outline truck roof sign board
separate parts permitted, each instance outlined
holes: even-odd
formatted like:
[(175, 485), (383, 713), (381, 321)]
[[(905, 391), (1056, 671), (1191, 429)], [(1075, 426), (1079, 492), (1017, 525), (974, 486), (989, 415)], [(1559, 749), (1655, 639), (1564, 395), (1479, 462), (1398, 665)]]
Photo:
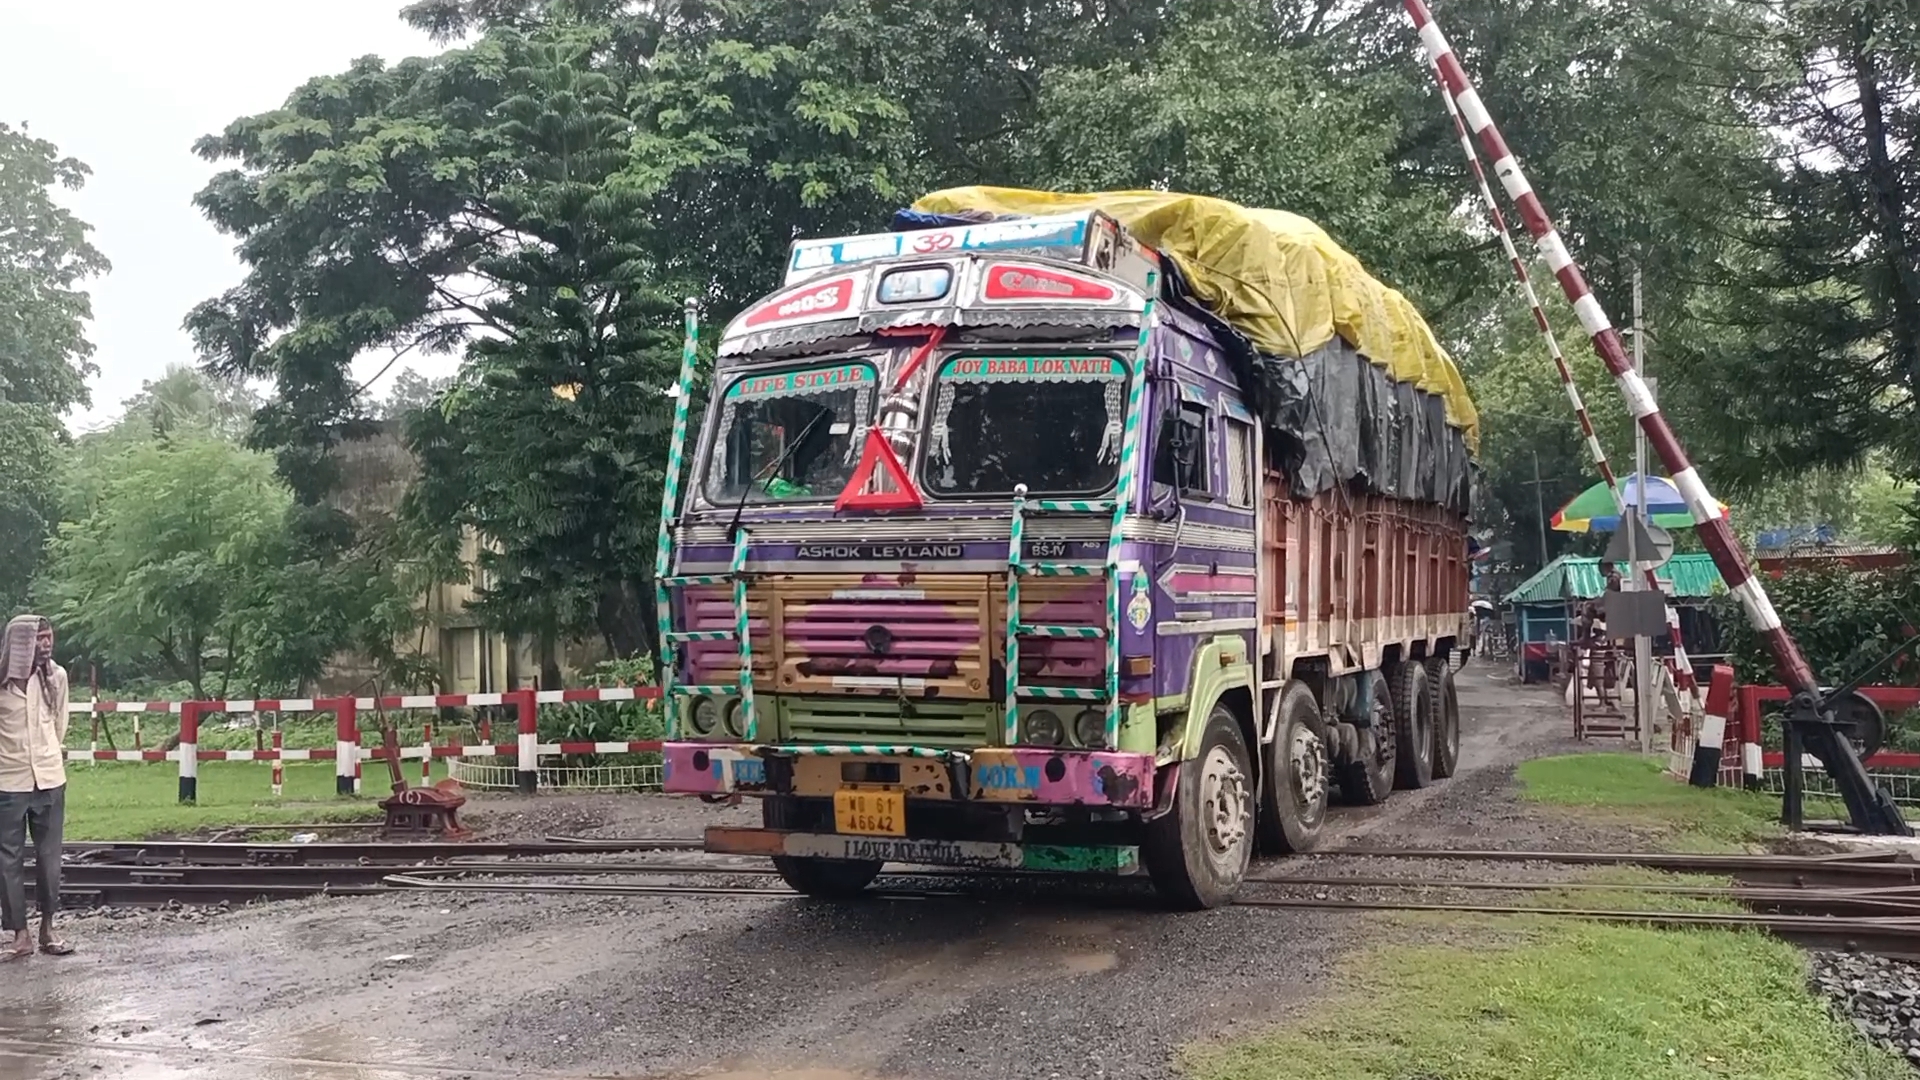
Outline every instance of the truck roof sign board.
[(795, 241), (791, 248), (786, 283), (791, 284), (837, 267), (879, 260), (922, 255), (932, 256), (985, 251), (1045, 254), (1077, 261), (1086, 244), (1089, 232), (1090, 213), (1029, 218), (906, 232), (875, 233), (858, 236)]

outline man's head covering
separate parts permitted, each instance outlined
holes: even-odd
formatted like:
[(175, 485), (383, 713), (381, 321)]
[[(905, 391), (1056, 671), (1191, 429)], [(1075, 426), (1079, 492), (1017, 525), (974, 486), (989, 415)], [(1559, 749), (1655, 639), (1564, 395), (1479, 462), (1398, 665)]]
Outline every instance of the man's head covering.
[[(46, 617), (30, 614), (15, 616), (6, 626), (4, 636), (0, 641), (0, 685), (15, 680), (27, 681), (41, 667), (37, 647), (38, 634), (51, 626)], [(51, 678), (43, 670), (42, 691), (50, 707), (55, 703), (55, 693)]]

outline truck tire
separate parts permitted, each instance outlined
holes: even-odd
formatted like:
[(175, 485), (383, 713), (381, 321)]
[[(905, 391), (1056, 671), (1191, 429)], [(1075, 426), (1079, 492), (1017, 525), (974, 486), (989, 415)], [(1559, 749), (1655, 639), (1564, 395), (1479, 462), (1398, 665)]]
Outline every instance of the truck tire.
[(1396, 786), (1402, 789), (1420, 789), (1432, 783), (1435, 742), (1435, 714), (1426, 665), (1422, 662), (1407, 661), (1397, 664), (1392, 674), (1392, 691), (1397, 737)]
[(1158, 893), (1169, 906), (1183, 910), (1204, 910), (1229, 902), (1245, 876), (1254, 843), (1255, 800), (1250, 755), (1238, 721), (1230, 709), (1220, 703), (1209, 714), (1197, 757), (1181, 764), (1172, 811), (1148, 824), (1142, 849), (1146, 865)]
[(1360, 760), (1344, 763), (1339, 772), (1343, 800), (1352, 805), (1376, 805), (1384, 802), (1391, 793), (1396, 771), (1397, 739), (1391, 695), (1384, 677), (1376, 671), (1371, 679), (1370, 726), (1361, 729)]
[[(773, 855), (772, 861), (776, 870), (787, 885), (803, 895), (825, 899), (848, 899), (861, 893), (877, 876), (883, 864), (876, 860), (847, 860)], [(797, 799), (791, 796), (768, 796), (762, 800), (763, 826), (769, 829), (788, 830), (804, 824)]]
[(1328, 807), (1328, 760), (1325, 732), (1313, 690), (1301, 682), (1290, 681), (1283, 690), (1274, 738), (1263, 750), (1261, 794), (1256, 836), (1261, 853), (1269, 854), (1303, 854), (1317, 845)]
[(1435, 779), (1451, 778), (1457, 770), (1461, 736), (1458, 700), (1454, 671), (1442, 664), (1437, 679), (1433, 670), (1429, 669), (1429, 692), (1433, 699), (1434, 743), (1432, 774)]

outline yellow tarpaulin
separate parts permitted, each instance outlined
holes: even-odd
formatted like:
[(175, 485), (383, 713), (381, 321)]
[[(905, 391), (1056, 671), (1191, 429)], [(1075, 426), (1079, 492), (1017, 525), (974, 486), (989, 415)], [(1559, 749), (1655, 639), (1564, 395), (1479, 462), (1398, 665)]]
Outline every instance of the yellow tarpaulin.
[(969, 211), (1026, 216), (1102, 211), (1117, 219), (1140, 240), (1174, 259), (1199, 298), (1216, 314), (1247, 335), (1262, 352), (1297, 358), (1325, 346), (1336, 334), (1393, 377), (1444, 399), (1448, 424), (1460, 429), (1469, 448), (1477, 448), (1477, 413), (1460, 374), (1419, 313), (1403, 295), (1374, 278), (1321, 228), (1299, 215), (1271, 209), (1251, 209), (1211, 197), (1144, 191), (1072, 194), (973, 185), (930, 193), (913, 204), (916, 210), (934, 213)]

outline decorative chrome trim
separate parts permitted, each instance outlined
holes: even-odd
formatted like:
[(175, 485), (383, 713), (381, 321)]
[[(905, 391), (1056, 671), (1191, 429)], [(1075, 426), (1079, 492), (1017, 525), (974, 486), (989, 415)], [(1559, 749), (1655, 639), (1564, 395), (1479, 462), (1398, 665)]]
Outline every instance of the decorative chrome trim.
[(1228, 528), (1189, 522), (1183, 527), (1172, 521), (1160, 521), (1135, 515), (1127, 517), (1122, 526), (1122, 539), (1169, 545), (1179, 542), (1183, 546), (1242, 552), (1256, 551), (1255, 533), (1251, 526), (1245, 529)]
[(1163, 621), (1156, 624), (1156, 633), (1165, 636), (1191, 636), (1215, 633), (1245, 632), (1255, 629), (1258, 620), (1252, 618), (1231, 618), (1227, 619), (1213, 619), (1196, 622), (1173, 622)]

